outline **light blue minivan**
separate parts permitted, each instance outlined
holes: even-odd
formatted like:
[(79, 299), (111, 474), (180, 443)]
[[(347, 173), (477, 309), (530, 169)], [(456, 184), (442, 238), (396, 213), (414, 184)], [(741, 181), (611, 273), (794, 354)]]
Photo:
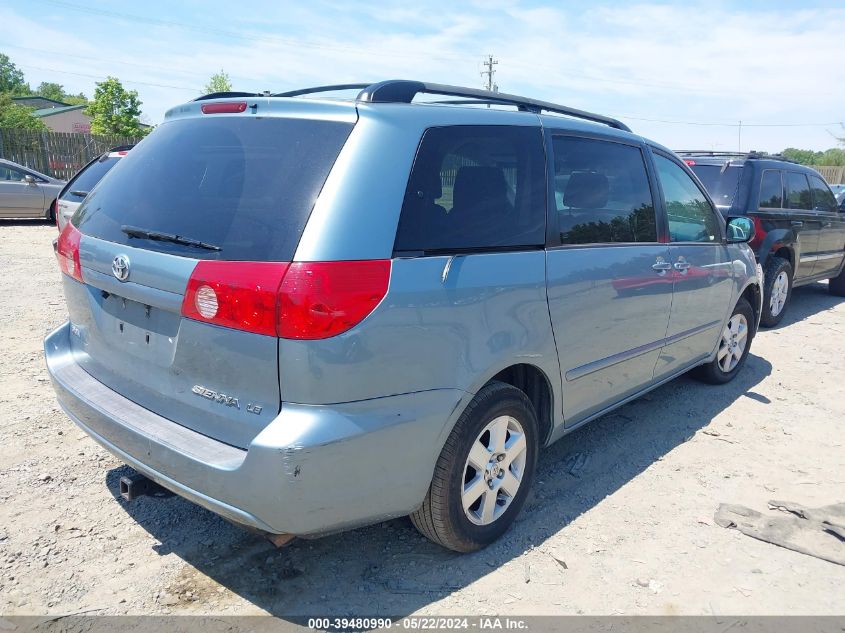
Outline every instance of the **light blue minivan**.
[[(151, 480), (235, 522), (275, 535), (315, 536), (408, 514), (420, 532), (449, 549), (471, 552), (502, 536), (526, 500), (541, 447), (691, 368), (712, 384), (728, 382), (743, 368), (760, 316), (760, 278), (749, 246), (754, 226), (745, 218), (722, 218), (692, 173), (671, 151), (638, 136), (614, 119), (518, 96), (396, 79), (371, 85), (330, 86), (275, 95), (217, 93), (177, 107), (92, 190), (60, 235), (57, 250), (70, 319), (45, 339), (46, 360), (60, 403), (71, 418), (105, 448)], [(352, 89), (361, 91), (352, 99), (325, 98)]]

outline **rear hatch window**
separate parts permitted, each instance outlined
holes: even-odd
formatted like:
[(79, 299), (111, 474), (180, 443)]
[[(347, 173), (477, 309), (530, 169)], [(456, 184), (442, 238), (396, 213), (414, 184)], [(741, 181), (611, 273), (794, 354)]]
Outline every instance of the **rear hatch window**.
[[(320, 120), (222, 116), (218, 118), (196, 118), (166, 122), (124, 158), (106, 182), (89, 196), (74, 217), (74, 223), (84, 234), (121, 244), (182, 256), (235, 261), (290, 261), (318, 194), (352, 128), (352, 123)], [(167, 241), (147, 239), (128, 227), (189, 238), (216, 247), (203, 249)]]
[[(174, 120), (161, 126), (123, 158), (83, 202), (72, 221), (83, 233), (78, 250), (85, 284), (64, 278), (70, 320), (80, 333), (71, 340), (80, 366), (98, 381), (154, 413), (220, 441), (245, 448), (279, 411), (278, 338), (242, 328), (221, 326), (191, 318), (191, 308), (183, 305), (186, 286), (199, 264), (233, 266), (224, 259), (250, 263), (253, 271), (274, 261), (291, 261), (312, 207), (354, 123), (311, 119), (241, 116)], [(163, 233), (215, 245), (215, 249), (160, 239)], [(258, 291), (242, 293), (245, 319), (258, 318), (248, 311)], [(158, 241), (143, 233), (126, 227), (158, 233)], [(114, 272), (119, 261), (127, 277)]]
[(59, 200), (80, 203), (94, 187), (117, 163), (122, 157), (116, 156), (107, 155), (91, 163), (72, 179), (64, 189)]
[(735, 195), (742, 172), (744, 166), (726, 164), (706, 165), (697, 164), (690, 167), (705, 187), (717, 206), (731, 206)]

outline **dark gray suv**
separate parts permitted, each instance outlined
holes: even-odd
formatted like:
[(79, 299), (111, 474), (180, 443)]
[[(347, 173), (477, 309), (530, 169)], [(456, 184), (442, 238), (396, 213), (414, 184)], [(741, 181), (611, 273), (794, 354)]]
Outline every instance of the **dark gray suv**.
[(274, 534), (317, 535), (408, 514), (423, 534), (452, 550), (474, 551), (502, 535), (521, 508), (531, 485), (539, 450), (580, 426), (693, 368), (709, 383), (726, 383), (742, 369), (760, 316), (760, 289), (748, 218), (724, 220), (687, 167), (671, 151), (633, 134), (614, 119), (517, 96), (409, 81), (366, 84), (352, 100), (313, 98), (338, 86), (270, 96), (239, 93), (211, 96), (173, 108), (159, 126), (104, 177), (62, 231), (57, 248), (70, 320), (45, 339), (47, 363), (60, 403), (75, 422), (116, 456), (156, 482), (234, 521)]
[(722, 212), (729, 216), (745, 215), (755, 223), (755, 238), (749, 243), (764, 271), (762, 325), (774, 326), (783, 319), (793, 288), (828, 279), (830, 293), (845, 297), (845, 208), (839, 206), (830, 188), (817, 171), (784, 158), (751, 152), (747, 154), (685, 151), (679, 153), (706, 187)]

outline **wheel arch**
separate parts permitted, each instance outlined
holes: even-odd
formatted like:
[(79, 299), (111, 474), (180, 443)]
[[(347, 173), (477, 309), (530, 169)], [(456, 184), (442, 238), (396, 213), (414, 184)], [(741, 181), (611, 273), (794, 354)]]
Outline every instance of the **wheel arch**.
[(759, 256), (760, 264), (765, 268), (770, 258), (774, 256), (781, 257), (789, 261), (794, 273), (795, 269), (796, 256), (795, 249), (795, 236), (791, 231), (784, 229), (780, 229), (768, 232), (764, 241), (759, 250)]
[(58, 216), (57, 198), (55, 198), (47, 205), (45, 213), (45, 219), (48, 220), (56, 221)]
[(751, 306), (754, 316), (754, 323), (752, 332), (752, 336), (755, 336), (759, 327), (759, 323), (762, 311), (762, 298), (763, 294), (762, 289), (759, 283), (752, 281), (746, 285), (740, 294), (738, 299), (746, 299)]
[(526, 363), (516, 363), (502, 369), (496, 373), (484, 383), (481, 388), (492, 382), (501, 382), (511, 385), (525, 393), (534, 408), (540, 426), (539, 435), (541, 445), (547, 444), (554, 427), (554, 410), (555, 394), (550, 380), (545, 372), (534, 364)]

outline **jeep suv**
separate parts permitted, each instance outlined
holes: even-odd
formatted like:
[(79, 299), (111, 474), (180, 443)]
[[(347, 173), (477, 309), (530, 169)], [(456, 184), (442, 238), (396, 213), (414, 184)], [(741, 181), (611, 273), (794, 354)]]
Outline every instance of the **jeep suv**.
[(57, 252), (70, 319), (45, 339), (47, 363), (60, 403), (71, 418), (105, 448), (152, 480), (231, 520), (273, 534), (313, 536), (408, 514), (420, 532), (451, 550), (472, 551), (492, 542), (512, 523), (532, 485), (539, 448), (693, 367), (712, 384), (730, 381), (742, 368), (758, 323), (761, 296), (748, 218), (724, 221), (681, 159), (608, 117), (512, 95), (409, 81), (354, 86), (358, 96), (348, 100), (314, 98), (338, 86), (273, 95), (215, 94), (171, 109), (162, 125), (118, 163), (83, 203), (60, 235)]
[(728, 216), (747, 215), (755, 224), (756, 236), (750, 243), (764, 271), (764, 295), (762, 325), (773, 326), (782, 320), (793, 288), (829, 278), (829, 289), (832, 294), (845, 297), (845, 209), (840, 209), (829, 187), (818, 172), (778, 156), (763, 155), (758, 153), (742, 154), (685, 151), (679, 153), (708, 190), (721, 211)]

